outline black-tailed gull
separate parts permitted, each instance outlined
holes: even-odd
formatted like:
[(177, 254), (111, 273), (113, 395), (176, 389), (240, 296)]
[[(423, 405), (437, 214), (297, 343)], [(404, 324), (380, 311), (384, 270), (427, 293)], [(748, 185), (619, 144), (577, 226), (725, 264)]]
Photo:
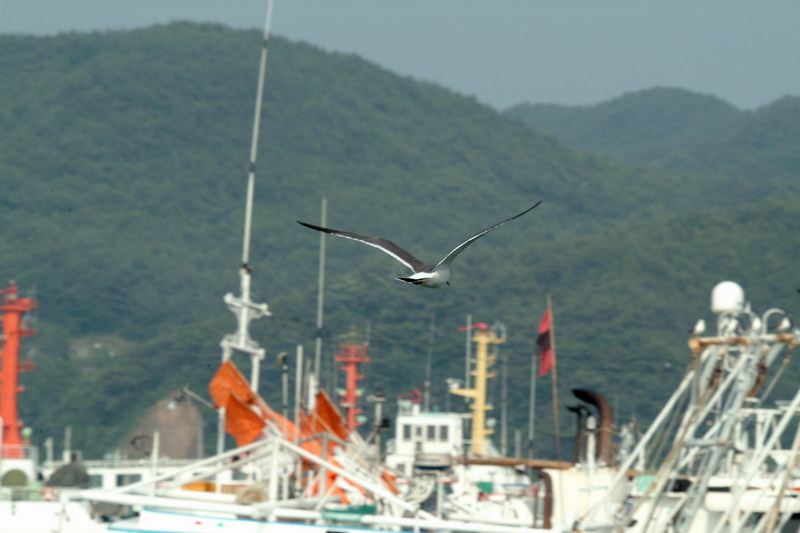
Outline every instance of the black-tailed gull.
[(436, 264), (424, 264), (410, 253), (389, 240), (380, 237), (360, 234), (326, 228), (299, 221), (297, 223), (312, 229), (333, 235), (358, 241), (377, 248), (391, 256), (412, 270), (413, 274), (407, 277), (395, 278), (398, 280), (430, 288), (437, 288), (449, 283), (450, 275), (450, 264), (464, 249), (476, 240), (491, 231), (523, 215), (541, 204), (541, 200), (531, 207), (520, 213), (491, 226), (473, 235), (457, 246)]

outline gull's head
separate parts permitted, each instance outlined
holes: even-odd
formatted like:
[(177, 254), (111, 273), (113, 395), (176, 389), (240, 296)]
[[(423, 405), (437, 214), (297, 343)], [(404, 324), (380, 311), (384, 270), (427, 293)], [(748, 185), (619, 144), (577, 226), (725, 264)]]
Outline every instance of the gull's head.
[(444, 285), (449, 285), (450, 271), (446, 266), (435, 270), (431, 273), (427, 273), (426, 278), (421, 284), (430, 288), (438, 288)]

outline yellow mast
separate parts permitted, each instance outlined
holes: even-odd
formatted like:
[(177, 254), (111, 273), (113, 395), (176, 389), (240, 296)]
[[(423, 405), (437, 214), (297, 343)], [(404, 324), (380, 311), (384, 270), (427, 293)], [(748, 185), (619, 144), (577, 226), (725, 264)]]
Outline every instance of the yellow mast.
[(473, 411), (472, 420), (471, 453), (481, 455), (484, 451), (484, 443), (487, 436), (492, 434), (494, 430), (486, 428), (485, 423), (487, 410), (492, 408), (486, 404), (486, 383), (488, 378), (495, 377), (496, 373), (487, 371), (494, 363), (495, 357), (488, 353), (489, 344), (500, 344), (507, 340), (496, 335), (494, 331), (489, 331), (488, 325), (481, 323), (473, 326), (477, 330), (471, 340), (477, 344), (475, 368), (471, 373), (475, 378), (473, 388), (465, 389), (461, 388), (450, 390), (451, 393), (474, 399), (470, 406)]

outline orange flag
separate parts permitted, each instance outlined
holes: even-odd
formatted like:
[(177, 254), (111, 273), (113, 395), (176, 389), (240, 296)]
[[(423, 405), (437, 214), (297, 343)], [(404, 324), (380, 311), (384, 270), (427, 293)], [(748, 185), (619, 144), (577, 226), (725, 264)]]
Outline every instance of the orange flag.
[(260, 435), (263, 429), (266, 424), (264, 420), (258, 415), (247, 405), (238, 400), (235, 396), (231, 395), (228, 399), (226, 406), (225, 421), (225, 431), (234, 437), (238, 446), (243, 446), (252, 442)]
[(234, 393), (243, 403), (255, 403), (256, 399), (256, 395), (252, 390), (248, 382), (230, 359), (221, 365), (209, 384), (209, 391), (212, 398), (217, 406), (225, 406), (230, 395)]
[(325, 431), (332, 433), (341, 440), (346, 440), (350, 432), (340, 412), (324, 390), (320, 390), (316, 397), (316, 404), (313, 410), (304, 418), (302, 434), (306, 437)]
[(225, 430), (235, 438), (238, 447), (253, 442), (261, 433), (265, 425), (264, 417), (267, 413), (261, 408), (259, 396), (253, 392), (245, 378), (239, 371), (230, 359), (222, 364), (209, 384), (209, 392), (217, 407), (226, 407)]

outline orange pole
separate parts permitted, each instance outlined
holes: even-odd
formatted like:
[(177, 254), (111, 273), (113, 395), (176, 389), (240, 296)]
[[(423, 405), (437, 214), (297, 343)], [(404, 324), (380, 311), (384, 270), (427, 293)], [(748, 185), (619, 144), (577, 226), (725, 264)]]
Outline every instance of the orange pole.
[(340, 395), (340, 405), (346, 409), (347, 423), (349, 429), (353, 430), (362, 424), (357, 421), (357, 415), (363, 411), (357, 407), (357, 403), (360, 396), (358, 389), (358, 382), (365, 377), (359, 373), (359, 364), (372, 361), (367, 355), (367, 345), (360, 345), (348, 344), (340, 346), (340, 351), (335, 357), (335, 361), (343, 363), (342, 369), (345, 373), (346, 384), (344, 393)]
[(19, 298), (16, 287), (12, 286), (1, 292), (5, 293), (0, 308), (3, 312), (2, 320), (4, 340), (1, 355), (3, 364), (0, 368), (0, 416), (2, 420), (2, 456), (8, 458), (18, 458), (23, 457), (21, 445), (29, 443), (22, 440), (20, 432), (22, 422), (18, 420), (17, 393), (26, 390), (18, 384), (18, 373), (32, 367), (19, 364), (19, 352), (21, 337), (36, 333), (22, 328), (22, 314), (36, 309), (36, 301), (30, 298)]

